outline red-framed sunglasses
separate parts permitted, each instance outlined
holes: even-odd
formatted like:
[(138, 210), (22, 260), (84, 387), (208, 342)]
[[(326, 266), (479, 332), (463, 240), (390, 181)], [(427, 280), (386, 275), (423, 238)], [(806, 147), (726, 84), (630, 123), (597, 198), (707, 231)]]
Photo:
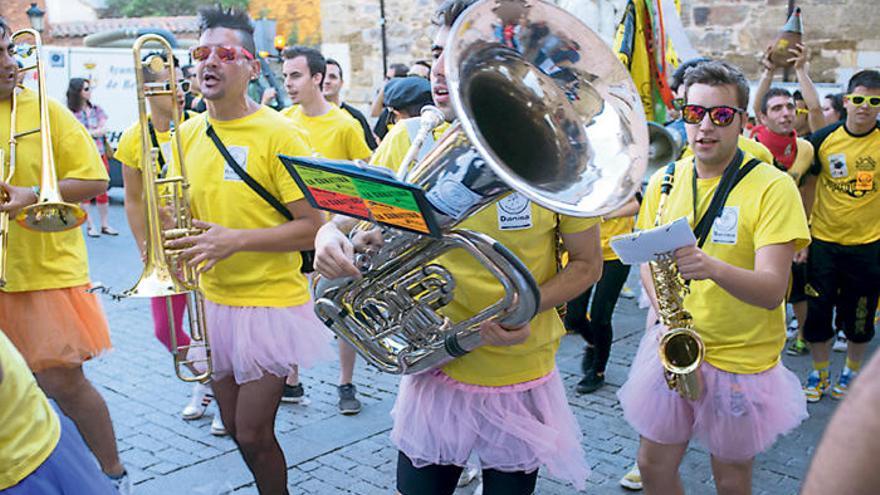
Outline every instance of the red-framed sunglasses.
[(698, 124), (702, 122), (707, 112), (710, 119), (713, 124), (720, 127), (726, 127), (732, 123), (737, 113), (746, 111), (738, 107), (725, 106), (705, 107), (700, 105), (690, 104), (682, 106), (682, 117), (685, 123), (690, 124)]
[(239, 54), (248, 60), (254, 60), (254, 56), (246, 49), (242, 47), (228, 46), (206, 46), (202, 45), (191, 48), (190, 53), (193, 60), (197, 62), (203, 61), (209, 58), (212, 52), (216, 54), (219, 59), (225, 63), (231, 63), (238, 59)]

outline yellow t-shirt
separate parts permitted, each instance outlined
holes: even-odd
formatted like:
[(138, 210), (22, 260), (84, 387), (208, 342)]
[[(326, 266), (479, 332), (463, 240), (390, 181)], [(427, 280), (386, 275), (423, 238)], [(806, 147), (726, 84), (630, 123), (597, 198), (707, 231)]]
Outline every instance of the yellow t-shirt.
[[(765, 163), (772, 164), (774, 159), (771, 151), (760, 142), (750, 139), (742, 135), (738, 136), (738, 145), (740, 149)], [(686, 145), (681, 155), (681, 159), (692, 157), (693, 153), (689, 145)]]
[(315, 117), (307, 116), (302, 110), (301, 106), (297, 105), (281, 110), (282, 115), (288, 117), (306, 133), (315, 151), (325, 158), (343, 160), (368, 159), (372, 153), (365, 140), (363, 131), (358, 122), (346, 112), (335, 106), (329, 111), (323, 115)]
[(17, 484), (34, 471), (46, 460), (55, 448), (60, 438), (60, 422), (48, 401), (36, 382), (24, 359), (4, 333), (0, 330), (0, 369), (2, 369), (2, 381), (0, 381), (0, 490), (4, 490)]
[[(1, 290), (8, 292), (19, 292), (80, 286), (89, 282), (87, 253), (82, 232), (79, 228), (53, 233), (41, 233), (23, 229), (14, 221), (10, 221), (7, 272), (7, 286)], [(108, 181), (107, 172), (93, 140), (85, 129), (68, 109), (50, 97), (48, 101), (51, 143), (58, 180), (74, 179)], [(11, 185), (31, 187), (40, 184), (41, 166), (40, 136), (36, 133), (19, 138), (17, 144), (16, 170)], [(39, 127), (39, 114), (37, 94), (26, 88), (17, 95), (18, 133)], [(9, 163), (9, 145), (11, 100), (0, 101), (0, 148), (4, 151), (5, 169)]]
[(847, 131), (843, 122), (822, 129), (813, 134), (811, 140), (816, 151), (814, 164), (810, 172), (818, 176), (816, 197), (811, 216), (812, 235), (817, 239), (844, 245), (861, 245), (880, 240), (880, 163), (880, 124), (864, 136), (854, 136)]
[[(731, 192), (703, 247), (706, 254), (737, 267), (753, 270), (755, 253), (760, 247), (794, 241), (798, 250), (807, 245), (810, 238), (806, 218), (795, 183), (785, 173), (766, 163), (761, 163), (752, 170)], [(741, 301), (710, 280), (694, 281), (690, 282), (690, 293), (684, 297), (684, 305), (693, 317), (694, 325), (706, 345), (706, 360), (715, 367), (733, 373), (759, 373), (772, 367), (778, 362), (785, 339), (785, 316), (784, 303), (770, 311)], [(693, 229), (695, 225), (692, 188), (694, 169), (693, 158), (676, 162), (674, 182), (661, 222), (665, 224), (685, 216)], [(637, 228), (642, 229), (652, 228), (660, 194), (659, 187), (666, 168), (652, 175), (638, 218)], [(697, 180), (698, 218), (704, 214), (722, 177)], [(745, 153), (743, 164), (754, 158), (750, 153)]]
[[(518, 193), (513, 193), (489, 205), (461, 223), (458, 227), (487, 234), (511, 250), (529, 269), (540, 286), (556, 274), (555, 245), (555, 232), (558, 217), (560, 231), (565, 234), (581, 232), (598, 223), (598, 219), (560, 216), (531, 202)], [(531, 334), (525, 343), (513, 346), (483, 346), (445, 365), (442, 370), (454, 379), (465, 383), (489, 386), (504, 386), (536, 379), (551, 372), (555, 366), (555, 354), (565, 330), (555, 308), (539, 313), (531, 322)], [(437, 262), (450, 270), (456, 281), (455, 300), (442, 311), (454, 321), (466, 319), (504, 296), (502, 286), (474, 258), (460, 250), (454, 250), (441, 257)], [(409, 148), (410, 138), (406, 125), (395, 125), (376, 150), (372, 163), (395, 170)], [(502, 209), (513, 207), (528, 214), (519, 213), (517, 225), (503, 224)], [(435, 136), (443, 133), (447, 126), (442, 126), (435, 132)]]
[(799, 184), (804, 176), (807, 174), (813, 162), (814, 152), (813, 146), (809, 141), (799, 138), (796, 139), (797, 149), (797, 154), (791, 168), (787, 172), (795, 181), (795, 182)]
[[(239, 165), (271, 194), (285, 204), (303, 199), (303, 194), (276, 155), (310, 156), (312, 151), (298, 128), (289, 120), (268, 107), (261, 107), (258, 111), (245, 117), (229, 121), (217, 121), (205, 115), (191, 119), (181, 125), (179, 131), (184, 160), (191, 185), (190, 198), (195, 218), (232, 229), (258, 229), (275, 227), (286, 222), (285, 218), (248, 186), (225, 161), (206, 132), (206, 121), (210, 122), (219, 138)], [(309, 299), (306, 278), (300, 273), (301, 259), (299, 252), (238, 252), (220, 262), (201, 276), (201, 284), (206, 298), (216, 303), (232, 306), (286, 307), (303, 304)]]
[(619, 258), (610, 245), (610, 239), (618, 235), (626, 234), (632, 232), (635, 224), (635, 217), (632, 216), (628, 217), (621, 217), (608, 220), (600, 224), (600, 236), (603, 258), (604, 261), (618, 260)]

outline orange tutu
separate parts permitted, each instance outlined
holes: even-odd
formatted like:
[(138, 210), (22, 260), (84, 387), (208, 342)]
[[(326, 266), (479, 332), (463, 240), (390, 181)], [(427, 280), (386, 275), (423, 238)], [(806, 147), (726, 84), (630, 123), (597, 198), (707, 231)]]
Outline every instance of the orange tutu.
[(87, 284), (79, 287), (23, 292), (0, 292), (0, 327), (24, 357), (31, 370), (35, 372), (59, 366), (75, 367), (111, 348), (108, 325), (97, 295), (86, 292), (91, 286)]

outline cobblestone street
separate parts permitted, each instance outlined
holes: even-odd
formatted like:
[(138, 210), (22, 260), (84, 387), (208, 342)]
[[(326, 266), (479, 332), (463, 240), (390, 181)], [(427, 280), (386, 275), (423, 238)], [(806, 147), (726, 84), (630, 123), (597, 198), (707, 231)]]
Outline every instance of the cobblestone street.
[[(181, 420), (180, 411), (189, 399), (191, 387), (173, 377), (171, 357), (154, 337), (149, 305), (143, 300), (114, 301), (104, 296), (102, 301), (110, 322), (114, 351), (86, 365), (86, 372), (107, 399), (122, 454), (139, 495), (212, 494), (233, 491), (237, 494), (257, 494), (250, 475), (230, 438), (210, 435), (210, 416), (191, 422)], [(358, 416), (346, 417), (336, 413), (338, 365), (328, 364), (301, 372), (307, 400), (304, 404), (282, 404), (276, 428), (288, 462), (290, 488), (292, 494), (393, 494), (396, 453), (389, 439), (390, 416), (399, 377), (376, 372), (359, 360), (354, 379), (365, 408)], [(644, 326), (644, 310), (638, 309), (635, 299), (621, 299), (614, 319), (615, 335), (607, 378), (609, 384), (595, 394), (580, 396), (574, 393), (583, 344), (579, 336), (565, 336), (557, 361), (567, 387), (569, 400), (582, 426), (587, 457), (593, 470), (586, 492), (594, 494), (626, 493), (616, 482), (634, 461), (638, 436), (624, 421), (615, 393), (624, 380)], [(809, 407), (810, 418), (757, 460), (753, 484), (757, 494), (796, 494), (815, 448), (835, 405), (829, 397)], [(122, 190), (112, 190), (111, 224), (122, 232), (118, 237), (87, 238), (93, 280), (119, 292), (133, 285), (142, 268), (121, 207)], [(714, 493), (708, 455), (700, 447), (691, 447), (681, 469), (688, 494)], [(575, 494), (572, 487), (541, 476), (537, 494)], [(810, 358), (785, 356), (785, 364), (803, 379)], [(839, 373), (844, 355), (833, 353), (832, 375)], [(456, 493), (471, 494), (476, 482)], [(638, 288), (633, 275), (628, 286)]]

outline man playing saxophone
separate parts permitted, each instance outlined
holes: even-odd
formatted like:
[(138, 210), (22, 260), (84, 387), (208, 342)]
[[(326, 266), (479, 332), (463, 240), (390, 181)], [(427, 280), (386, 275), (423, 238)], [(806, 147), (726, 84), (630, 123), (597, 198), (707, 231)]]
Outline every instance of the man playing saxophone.
[[(109, 412), (104, 400), (83, 373), (82, 364), (111, 348), (107, 321), (96, 295), (87, 292), (90, 286), (86, 248), (81, 230), (77, 228), (54, 233), (36, 232), (24, 228), (14, 221), (10, 221), (9, 231), (7, 283), (0, 291), (0, 319), (5, 333), (23, 356), (44, 392), (56, 401), (63, 412), (73, 420), (106, 475), (113, 478), (122, 493), (128, 493), (129, 479), (120, 460)], [(0, 211), (14, 213), (37, 202), (40, 188), (57, 187), (63, 200), (69, 203), (79, 203), (106, 191), (108, 178), (95, 144), (85, 129), (64, 106), (51, 99), (41, 102), (48, 107), (48, 122), (41, 122), (40, 91), (16, 87), (19, 68), (15, 57), (16, 51), (9, 26), (0, 17), (0, 146), (7, 164), (12, 158), (16, 159), (15, 171), (9, 183), (0, 182), (6, 201), (0, 204)], [(51, 162), (41, 151), (41, 141), (47, 137), (48, 151), (54, 154), (58, 184), (41, 184), (41, 168)], [(17, 136), (15, 156), (10, 156), (10, 138), (13, 133), (38, 128), (43, 132)], [(16, 122), (12, 122), (11, 113), (13, 100), (16, 108)], [(52, 131), (50, 136), (43, 136), (47, 125)]]
[[(460, 223), (461, 227), (488, 234), (511, 250), (529, 269), (540, 286), (540, 313), (528, 324), (519, 328), (504, 328), (494, 321), (483, 321), (480, 331), (484, 345), (436, 370), (403, 377), (394, 409), (392, 439), (398, 449), (397, 490), (404, 495), (453, 493), (463, 467), (472, 453), (478, 457), (483, 468), (484, 494), (533, 494), (539, 467), (545, 464), (551, 474), (582, 488), (589, 470), (580, 444), (581, 432), (567, 403), (564, 388), (555, 365), (555, 356), (564, 328), (554, 307), (576, 296), (600, 278), (602, 261), (597, 220), (558, 215), (512, 192)], [(454, 250), (437, 261), (454, 275), (456, 283), (454, 302), (444, 308), (444, 314), (457, 321), (470, 316), (500, 297), (501, 287), (473, 257)], [(444, 49), (452, 24), (474, 0), (448, 0), (439, 7), (435, 15), (436, 32), (433, 39), (431, 83), (434, 102), (448, 121), (433, 132), (436, 140), (455, 118), (446, 80)], [(353, 261), (354, 246), (346, 235), (355, 222), (338, 216), (320, 230), (316, 239), (316, 269), (325, 277), (361, 276)], [(391, 130), (375, 153), (372, 164), (397, 169), (410, 145), (409, 125), (404, 121)], [(553, 256), (558, 228), (569, 254), (569, 264), (558, 274)], [(506, 222), (502, 208), (520, 207), (529, 220), (515, 227)], [(354, 240), (356, 246), (375, 238), (374, 231)]]
[[(740, 70), (724, 62), (711, 61), (692, 68), (685, 74), (686, 102), (682, 112), (693, 157), (680, 160), (674, 166), (673, 184), (660, 217), (661, 225), (685, 216), (697, 233), (706, 232), (701, 243), (677, 249), (673, 255), (682, 279), (690, 285), (684, 296), (684, 308), (692, 317), (692, 325), (705, 344), (705, 360), (698, 370), (703, 384), (697, 400), (688, 400), (669, 388), (658, 355), (658, 340), (666, 328), (661, 324), (650, 325), (641, 343), (626, 383), (618, 393), (626, 419), (641, 435), (638, 463), (647, 493), (684, 493), (677, 469), (691, 439), (695, 438), (710, 450), (713, 473), (719, 494), (750, 494), (753, 457), (770, 447), (777, 437), (793, 429), (807, 417), (803, 393), (795, 376), (779, 362), (785, 339), (784, 301), (792, 255), (810, 241), (805, 214), (800, 205), (797, 188), (787, 175), (739, 148), (736, 142), (745, 121), (749, 86)], [(661, 170), (651, 178), (639, 215), (638, 228), (653, 228), (666, 170)], [(655, 288), (647, 264), (640, 271), (652, 300), (654, 314), (659, 314), (658, 299), (669, 297), (668, 291), (686, 291), (683, 283)], [(708, 209), (712, 211), (703, 228), (696, 228)]]

